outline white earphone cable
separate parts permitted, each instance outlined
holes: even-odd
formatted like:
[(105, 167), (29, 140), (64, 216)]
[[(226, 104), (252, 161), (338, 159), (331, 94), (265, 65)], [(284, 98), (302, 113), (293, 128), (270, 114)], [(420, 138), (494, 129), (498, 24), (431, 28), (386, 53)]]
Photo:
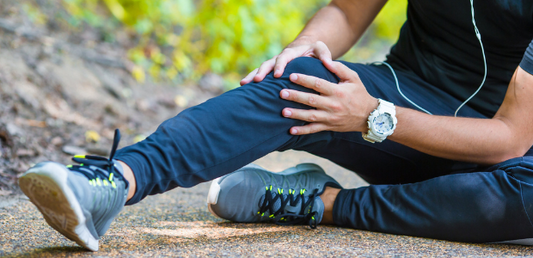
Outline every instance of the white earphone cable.
[(396, 74), (392, 66), (386, 62), (375, 62), (372, 64), (383, 64), (387, 66), (390, 70), (392, 73), (395, 80), (396, 85), (397, 89), (401, 96), (405, 99), (410, 103), (422, 111), (428, 114), (432, 115), (432, 113), (421, 107), (404, 95), (400, 88), (399, 82), (397, 78)]
[[(457, 117), (459, 110), (471, 100), (483, 87), (487, 77), (488, 71), (488, 67), (483, 43), (481, 37), (481, 33), (480, 33), (476, 23), (475, 18), (474, 5), (473, 0), (470, 0), (471, 7), (472, 23), (473, 24), (475, 33), (481, 47), (482, 55), (484, 63), (484, 74), (483, 79), (480, 85), (476, 91), (457, 108), (454, 114), (454, 117)], [(395, 80), (396, 86), (398, 91), (402, 97), (417, 108), (426, 113), (432, 115), (432, 113), (421, 107), (404, 95), (400, 88), (399, 82), (397, 78), (396, 74), (392, 66), (391, 66), (386, 62), (375, 62), (371, 64), (383, 64), (387, 66), (391, 71)]]
[(483, 79), (478, 89), (466, 100), (459, 106), (455, 112), (454, 116), (457, 117), (457, 115), (460, 109), (474, 97), (482, 88), (483, 87), (487, 77), (487, 73), (488, 71), (486, 57), (484, 49), (484, 46), (482, 42), (481, 35), (476, 24), (474, 10), (474, 5), (473, 0), (470, 0), (471, 5), (472, 23), (474, 27), (475, 32), (481, 47), (482, 54), (484, 63), (484, 74)]

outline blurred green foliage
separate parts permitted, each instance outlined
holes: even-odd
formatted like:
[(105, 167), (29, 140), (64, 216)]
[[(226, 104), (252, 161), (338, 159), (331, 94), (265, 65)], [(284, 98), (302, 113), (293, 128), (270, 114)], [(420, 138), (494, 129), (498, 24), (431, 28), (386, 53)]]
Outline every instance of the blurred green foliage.
[[(279, 53), (285, 45), (291, 42), (303, 27), (305, 23), (318, 9), (327, 4), (328, 0), (106, 0), (63, 0), (66, 8), (73, 18), (70, 23), (74, 25), (82, 21), (94, 26), (105, 27), (108, 22), (119, 22), (139, 38), (138, 46), (129, 50), (129, 56), (137, 64), (132, 73), (137, 80), (144, 81), (146, 71), (154, 78), (166, 78), (197, 79), (203, 74), (209, 71), (223, 75), (228, 81), (236, 81), (244, 74), (259, 66), (262, 62)], [(380, 14), (372, 28), (377, 37), (390, 41), (396, 39), (399, 29), (405, 18), (406, 0), (396, 0), (389, 2)]]

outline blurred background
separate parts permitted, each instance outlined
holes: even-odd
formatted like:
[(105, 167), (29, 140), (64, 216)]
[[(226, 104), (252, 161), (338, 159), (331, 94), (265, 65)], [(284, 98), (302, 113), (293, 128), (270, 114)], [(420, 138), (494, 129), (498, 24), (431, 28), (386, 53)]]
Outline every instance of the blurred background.
[[(327, 4), (329, 0), (155, 0), (76, 0), (48, 1), (36, 0), (23, 3), (23, 9), (35, 24), (46, 26), (58, 26), (79, 33), (89, 30), (93, 31), (93, 37), (85, 40), (102, 41), (113, 44), (118, 44), (127, 49), (127, 56), (136, 65), (132, 72), (136, 80), (143, 82), (148, 75), (153, 79), (182, 81), (191, 79), (197, 80), (208, 71), (223, 76), (229, 89), (236, 86), (241, 77), (257, 67), (264, 61), (281, 52), (284, 46), (291, 42), (301, 30), (307, 21), (318, 9)], [(360, 44), (345, 56), (344, 60), (363, 61), (377, 58), (389, 49), (390, 45), (397, 38), (399, 30), (405, 20), (406, 0), (397, 0), (388, 2)]]
[[(49, 160), (69, 164), (71, 155), (88, 153), (107, 157), (115, 129), (119, 128), (123, 135), (122, 146), (138, 142), (155, 130), (160, 123), (182, 111), (239, 85), (239, 80), (266, 60), (279, 53), (301, 30), (307, 21), (318, 9), (327, 4), (326, 0), (40, 0), (0, 0), (0, 198), (21, 193), (16, 184), (18, 176), (36, 163)], [(366, 62), (382, 60), (397, 37), (399, 30), (405, 19), (406, 0), (395, 0), (388, 3), (362, 39), (343, 59), (354, 62)]]

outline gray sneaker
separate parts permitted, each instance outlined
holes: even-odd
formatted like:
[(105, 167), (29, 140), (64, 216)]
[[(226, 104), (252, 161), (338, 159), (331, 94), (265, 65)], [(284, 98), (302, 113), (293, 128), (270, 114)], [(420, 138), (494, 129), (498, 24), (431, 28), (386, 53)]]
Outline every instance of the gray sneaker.
[(41, 162), (27, 171), (20, 177), (19, 184), (22, 190), (36, 206), (43, 215), (47, 223), (53, 228), (71, 240), (92, 251), (97, 251), (99, 239), (108, 229), (113, 219), (123, 208), (127, 198), (128, 190), (128, 184), (123, 175), (122, 167), (112, 159), (120, 139), (120, 134), (117, 129), (111, 154), (109, 159), (103, 157), (78, 155), (72, 159), (81, 165), (67, 166), (53, 162)]
[(322, 168), (315, 164), (307, 163), (290, 168), (278, 173), (270, 172), (255, 164), (251, 164), (213, 181), (208, 194), (207, 203), (209, 209), (212, 214), (218, 217), (236, 222), (266, 222), (271, 221), (283, 225), (308, 223), (311, 228), (315, 228), (321, 222), (324, 211), (324, 204), (319, 196), (327, 186), (342, 188), (334, 179), (324, 173)]

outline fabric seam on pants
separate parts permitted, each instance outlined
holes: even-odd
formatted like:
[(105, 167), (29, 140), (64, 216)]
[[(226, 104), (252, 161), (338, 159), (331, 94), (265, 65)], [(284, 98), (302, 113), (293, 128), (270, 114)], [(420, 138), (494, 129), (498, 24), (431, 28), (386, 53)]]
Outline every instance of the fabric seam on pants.
[(523, 193), (522, 182), (518, 180), (517, 181), (519, 182), (520, 190), (520, 194), (521, 198), (522, 206), (530, 224), (533, 230), (533, 224), (529, 215), (526, 209), (524, 199)]

